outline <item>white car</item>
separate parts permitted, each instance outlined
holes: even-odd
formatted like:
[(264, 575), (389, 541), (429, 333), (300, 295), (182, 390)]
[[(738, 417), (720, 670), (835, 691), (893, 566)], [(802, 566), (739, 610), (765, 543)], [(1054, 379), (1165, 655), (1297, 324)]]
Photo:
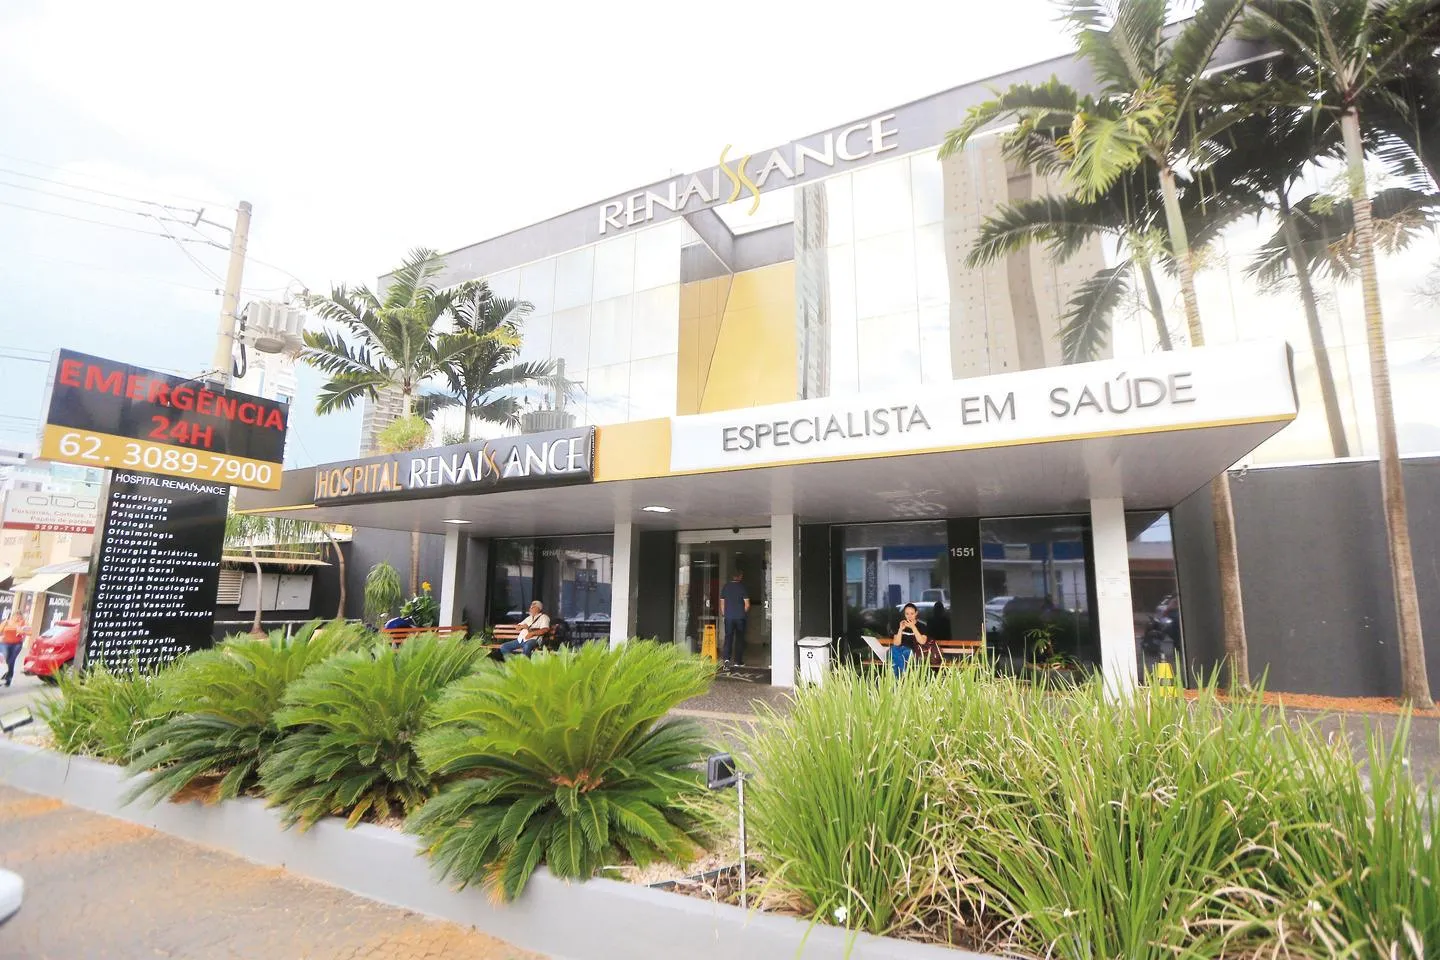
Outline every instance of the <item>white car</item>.
[(0, 924), (3, 924), (18, 912), (22, 903), (24, 886), (22, 878), (14, 873), (0, 868)]

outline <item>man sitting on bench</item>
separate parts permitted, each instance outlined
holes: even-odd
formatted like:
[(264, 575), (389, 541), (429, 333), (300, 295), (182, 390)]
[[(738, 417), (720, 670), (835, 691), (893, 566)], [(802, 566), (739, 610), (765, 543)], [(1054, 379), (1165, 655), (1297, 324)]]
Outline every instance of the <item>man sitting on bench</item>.
[(537, 600), (530, 603), (528, 616), (518, 624), (520, 629), (515, 639), (501, 644), (499, 651), (503, 658), (519, 653), (529, 657), (551, 629), (550, 618), (543, 611), (543, 604)]

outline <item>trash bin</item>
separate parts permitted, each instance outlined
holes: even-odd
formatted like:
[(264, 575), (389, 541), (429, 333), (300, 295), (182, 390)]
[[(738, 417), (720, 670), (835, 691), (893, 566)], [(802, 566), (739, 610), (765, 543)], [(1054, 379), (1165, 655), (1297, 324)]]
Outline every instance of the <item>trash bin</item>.
[(831, 657), (830, 640), (826, 637), (805, 637), (798, 641), (800, 664), (800, 680), (802, 684), (819, 686), (823, 684), (825, 676), (830, 670)]

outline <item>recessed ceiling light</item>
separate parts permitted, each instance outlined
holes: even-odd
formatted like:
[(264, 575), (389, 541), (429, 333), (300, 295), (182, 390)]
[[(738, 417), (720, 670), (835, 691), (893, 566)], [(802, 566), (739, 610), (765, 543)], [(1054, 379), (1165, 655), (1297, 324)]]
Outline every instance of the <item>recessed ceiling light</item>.
[(659, 513), (669, 513), (673, 511), (671, 507), (660, 505), (647, 505), (641, 508), (644, 512)]
[(454, 518), (448, 518), (443, 520), (443, 523), (460, 525), (463, 524), (468, 524), (472, 521), (466, 519)]

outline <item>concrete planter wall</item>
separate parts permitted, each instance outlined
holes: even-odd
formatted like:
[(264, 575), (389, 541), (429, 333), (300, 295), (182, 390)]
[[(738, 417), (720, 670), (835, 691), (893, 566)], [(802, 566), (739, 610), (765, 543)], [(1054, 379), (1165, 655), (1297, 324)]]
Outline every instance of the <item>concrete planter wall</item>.
[(116, 766), (0, 739), (0, 782), (146, 827), (353, 892), (358, 895), (478, 929), (518, 946), (555, 957), (579, 960), (672, 960), (679, 955), (696, 960), (749, 960), (756, 957), (853, 958), (857, 960), (984, 960), (979, 954), (846, 932), (832, 927), (810, 925), (796, 918), (750, 913), (735, 907), (606, 879), (570, 885), (541, 870), (515, 904), (496, 906), (479, 890), (456, 891), (435, 880), (413, 837), (366, 823), (348, 831), (339, 820), (323, 821), (305, 833), (284, 829), (276, 812), (249, 798), (208, 806), (194, 802), (122, 805), (121, 798), (130, 784)]

